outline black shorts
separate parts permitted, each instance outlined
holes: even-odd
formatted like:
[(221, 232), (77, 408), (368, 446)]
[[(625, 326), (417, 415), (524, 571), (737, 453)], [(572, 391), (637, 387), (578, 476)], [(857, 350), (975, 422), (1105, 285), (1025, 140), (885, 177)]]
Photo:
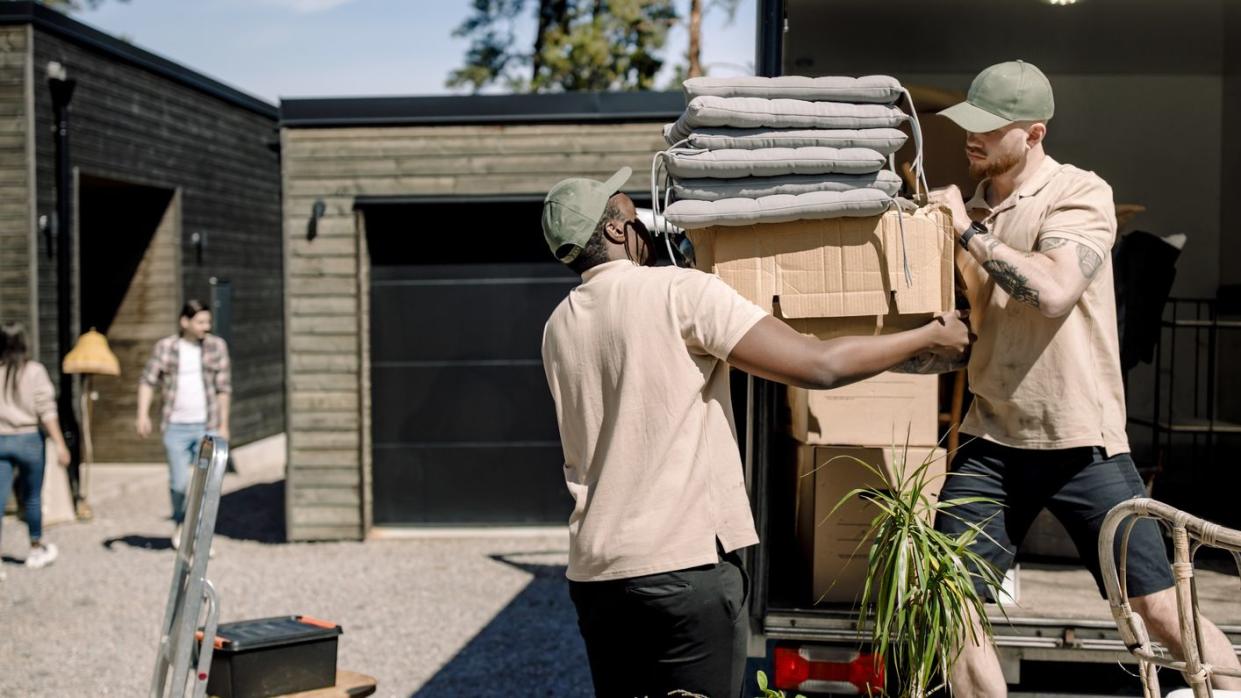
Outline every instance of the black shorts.
[[(1124, 453), (1108, 458), (1100, 447), (1053, 450), (1017, 449), (962, 435), (971, 440), (959, 450), (940, 497), (943, 501), (968, 497), (987, 497), (1001, 504), (977, 503), (951, 508), (952, 513), (974, 523), (987, 521), (983, 529), (995, 542), (979, 535), (972, 548), (1004, 573), (1012, 566), (1016, 551), (1040, 511), (1046, 508), (1062, 523), (1076, 545), (1084, 565), (1090, 570), (1102, 595), (1106, 596), (1098, 561), (1098, 538), (1105, 516), (1116, 505), (1131, 498), (1147, 496), (1130, 454)], [(1144, 518), (1132, 529), (1127, 560), (1127, 591), (1130, 597), (1145, 596), (1174, 586), (1170, 565), (1159, 524)], [(963, 522), (941, 513), (936, 519), (936, 529), (955, 534), (967, 530)], [(979, 579), (975, 584), (982, 596), (995, 600)]]

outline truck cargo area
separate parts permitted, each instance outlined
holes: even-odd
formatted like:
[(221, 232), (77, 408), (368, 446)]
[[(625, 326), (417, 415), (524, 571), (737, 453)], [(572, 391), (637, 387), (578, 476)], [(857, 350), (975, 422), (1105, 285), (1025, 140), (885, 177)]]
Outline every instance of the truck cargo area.
[[(773, 643), (857, 649), (865, 650), (865, 636), (858, 631), (858, 607), (849, 603), (815, 603), (808, 580), (812, 572), (798, 547), (793, 503), (796, 499), (795, 442), (785, 434), (786, 402), (779, 386), (758, 379), (740, 379), (736, 404), (748, 406), (749, 415), (739, 415), (738, 423), (747, 447), (747, 469), (761, 542), (750, 553), (752, 585), (751, 606), (752, 656), (767, 656)], [(1090, 573), (1078, 563), (1023, 560), (1020, 554), (1017, 603), (992, 607), (991, 617), (1006, 676), (1011, 685), (1021, 683), (1022, 662), (1135, 663), (1121, 642), (1107, 604), (1101, 596)], [(1201, 614), (1217, 622), (1241, 652), (1241, 584), (1232, 559), (1212, 557), (1200, 561), (1196, 573)]]

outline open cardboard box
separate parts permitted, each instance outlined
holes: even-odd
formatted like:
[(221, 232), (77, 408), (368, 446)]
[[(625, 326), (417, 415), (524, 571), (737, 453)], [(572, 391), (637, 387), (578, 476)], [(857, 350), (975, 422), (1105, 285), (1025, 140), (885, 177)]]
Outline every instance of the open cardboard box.
[[(863, 330), (854, 334), (869, 334), (918, 326), (932, 314), (954, 308), (953, 234), (950, 213), (940, 206), (928, 206), (911, 213), (893, 210), (879, 216), (791, 222), (735, 227), (720, 226), (686, 231), (694, 245), (698, 269), (714, 273), (747, 298), (803, 331), (834, 333), (842, 329)], [(820, 322), (822, 318), (849, 318), (854, 323)]]
[(938, 448), (909, 446), (907, 453), (904, 447), (847, 447), (802, 445), (798, 450), (797, 463), (798, 470), (796, 512), (797, 536), (801, 550), (811, 569), (810, 603), (836, 603), (855, 604), (860, 600), (866, 575), (867, 559), (873, 537), (867, 534), (878, 510), (874, 506), (854, 497), (831, 513), (846, 493), (856, 488), (880, 485), (879, 478), (854, 458), (894, 474), (901, 456), (906, 458), (906, 472), (910, 472), (930, 456), (926, 493), (935, 499), (942, 488), (947, 467), (946, 451)]

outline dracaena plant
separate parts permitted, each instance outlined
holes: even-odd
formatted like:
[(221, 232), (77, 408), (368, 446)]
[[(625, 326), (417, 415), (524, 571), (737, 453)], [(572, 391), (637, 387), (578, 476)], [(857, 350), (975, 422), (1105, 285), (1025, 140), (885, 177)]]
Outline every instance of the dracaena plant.
[[(936, 454), (932, 449), (920, 464), (907, 464), (909, 446), (894, 446), (892, 472), (846, 455), (835, 458), (855, 461), (875, 475), (879, 485), (854, 488), (833, 507), (832, 514), (852, 498), (861, 498), (877, 509), (866, 538), (874, 537), (867, 559), (867, 573), (860, 604), (859, 631), (868, 630), (876, 661), (887, 661), (886, 681), (896, 685), (884, 687), (886, 693), (904, 698), (919, 698), (943, 687), (965, 642), (988, 642), (992, 632), (982, 598), (974, 588), (977, 578), (999, 599), (1003, 579), (996, 568), (970, 548), (979, 536), (987, 537), (982, 523), (965, 520), (953, 511), (960, 506), (995, 501), (977, 496), (938, 502), (929, 488), (940, 475), (931, 475), (930, 467)], [(965, 524), (966, 530), (958, 536), (935, 530), (933, 522), (936, 515), (952, 516)], [(984, 637), (975, 637), (970, 615), (979, 619)]]

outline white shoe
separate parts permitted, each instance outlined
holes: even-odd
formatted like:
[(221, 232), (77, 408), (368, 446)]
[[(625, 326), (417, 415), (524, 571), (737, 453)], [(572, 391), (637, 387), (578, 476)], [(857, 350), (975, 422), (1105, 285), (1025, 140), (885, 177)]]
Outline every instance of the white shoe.
[(25, 566), (32, 568), (42, 568), (52, 563), (58, 556), (58, 547), (54, 544), (48, 543), (32, 548), (25, 561)]
[[(182, 529), (182, 527), (179, 523), (175, 528), (171, 540), (173, 550), (178, 550), (180, 544)], [(216, 555), (216, 551), (213, 545), (209, 551), (209, 558), (213, 559)]]

